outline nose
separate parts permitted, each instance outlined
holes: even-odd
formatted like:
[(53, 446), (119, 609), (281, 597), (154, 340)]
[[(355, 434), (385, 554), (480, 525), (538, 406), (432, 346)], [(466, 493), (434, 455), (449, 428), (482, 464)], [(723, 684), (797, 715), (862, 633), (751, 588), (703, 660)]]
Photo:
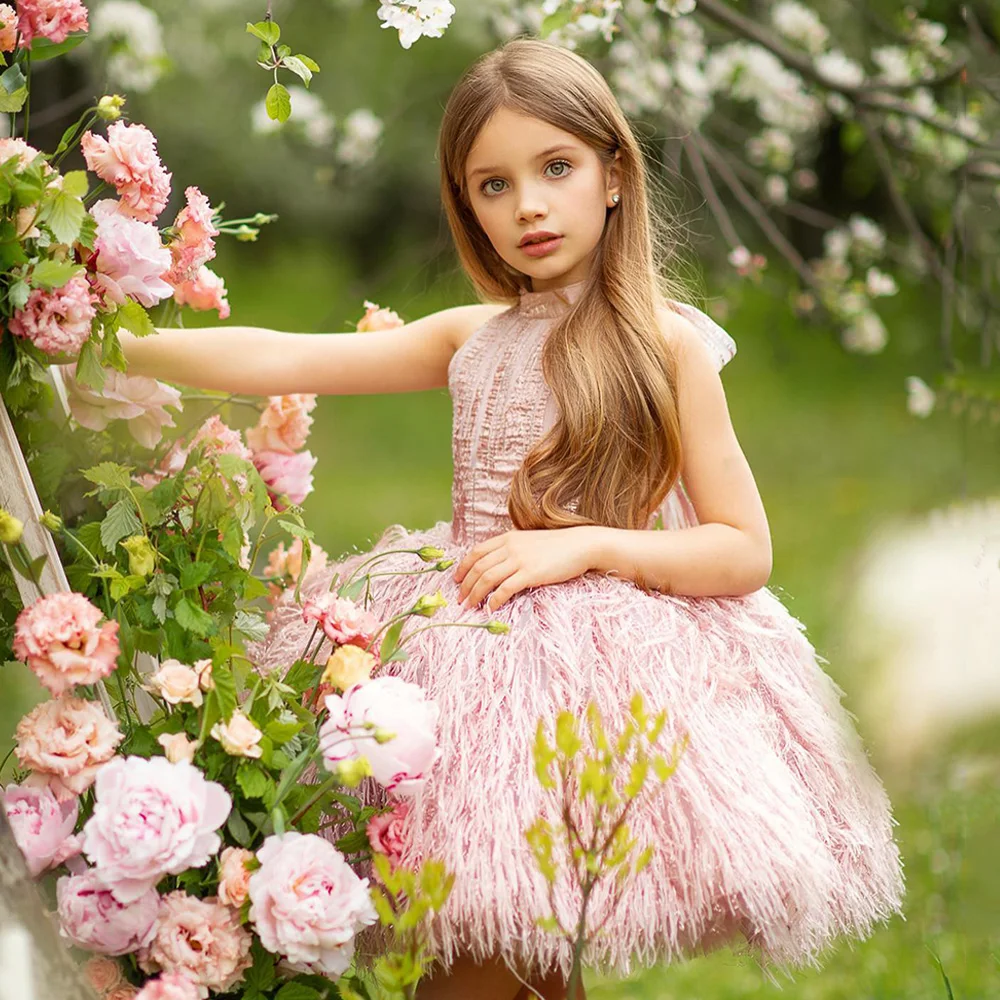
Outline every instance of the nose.
[(544, 218), (547, 214), (547, 207), (540, 191), (532, 185), (526, 185), (521, 188), (517, 203), (517, 221), (524, 222)]

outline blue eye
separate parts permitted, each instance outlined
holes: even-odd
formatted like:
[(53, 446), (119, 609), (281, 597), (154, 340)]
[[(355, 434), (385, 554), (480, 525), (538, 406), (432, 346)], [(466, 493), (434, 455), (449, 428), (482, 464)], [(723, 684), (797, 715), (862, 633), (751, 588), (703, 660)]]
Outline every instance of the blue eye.
[[(557, 173), (550, 175), (555, 179), (560, 179), (569, 175), (572, 169), (572, 164), (565, 160), (555, 160), (548, 163), (546, 169), (557, 166), (567, 168)], [(502, 189), (498, 190), (489, 186), (495, 183), (506, 183), (499, 178), (491, 178), (483, 182), (480, 189), (484, 195), (490, 196), (502, 193)]]

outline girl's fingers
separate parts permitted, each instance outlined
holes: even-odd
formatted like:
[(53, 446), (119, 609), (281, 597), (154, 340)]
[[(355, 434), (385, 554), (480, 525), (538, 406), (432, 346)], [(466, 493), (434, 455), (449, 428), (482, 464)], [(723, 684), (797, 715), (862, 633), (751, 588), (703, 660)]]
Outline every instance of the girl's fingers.
[(477, 606), (491, 591), (513, 574), (517, 572), (518, 566), (511, 560), (504, 560), (482, 574), (474, 586), (465, 603), (467, 607)]
[(469, 569), (459, 588), (458, 596), (461, 602), (475, 586), (483, 572), (502, 562), (507, 556), (504, 550), (499, 548), (481, 556)]
[(487, 610), (495, 611), (514, 595), (530, 585), (527, 575), (524, 571), (516, 571), (494, 590), (487, 603)]

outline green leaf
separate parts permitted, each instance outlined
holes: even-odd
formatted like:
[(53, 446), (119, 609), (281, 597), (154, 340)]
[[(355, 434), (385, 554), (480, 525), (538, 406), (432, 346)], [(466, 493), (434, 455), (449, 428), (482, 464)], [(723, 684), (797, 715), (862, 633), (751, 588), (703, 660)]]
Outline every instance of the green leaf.
[(254, 614), (244, 610), (240, 610), (236, 614), (233, 624), (236, 629), (245, 637), (251, 641), (258, 642), (263, 640), (268, 634), (270, 626), (264, 619), (262, 615)]
[(95, 338), (91, 336), (82, 346), (77, 359), (75, 377), (77, 382), (86, 387), (98, 392), (102, 389), (105, 383), (105, 373), (100, 364)]
[(301, 694), (307, 689), (316, 684), (322, 672), (322, 668), (306, 660), (299, 659), (293, 664), (284, 678), (284, 682), (295, 690), (297, 694)]
[(269, 118), (284, 123), (291, 116), (291, 102), (289, 93), (283, 85), (276, 83), (269, 88), (266, 97), (266, 108)]
[(68, 171), (63, 176), (63, 181), (61, 190), (67, 194), (83, 199), (89, 191), (89, 182), (87, 172), (83, 170)]
[(28, 91), (27, 87), (23, 87), (9, 94), (0, 88), (0, 112), (9, 113), (17, 112), (21, 110), (28, 96)]
[(251, 995), (259, 996), (267, 992), (273, 985), (275, 978), (275, 957), (264, 949), (257, 938), (255, 937), (250, 951), (254, 961), (252, 967), (246, 971), (244, 978), (244, 1000)]
[(317, 990), (310, 986), (300, 983), (294, 981), (290, 981), (283, 986), (275, 996), (275, 1000), (320, 1000), (322, 994)]
[(180, 570), (179, 585), (182, 590), (194, 589), (209, 580), (215, 571), (214, 564), (199, 561), (182, 565)]
[(258, 764), (248, 761), (244, 761), (239, 766), (236, 776), (237, 783), (247, 798), (263, 799), (269, 788), (274, 787), (271, 779), (261, 768)]
[(145, 337), (157, 332), (148, 314), (141, 304), (131, 299), (127, 299), (119, 308), (117, 316), (119, 324), (137, 337)]
[(26, 306), (31, 290), (30, 285), (22, 279), (18, 278), (11, 283), (8, 292), (8, 299), (11, 305), (14, 309), (21, 310)]
[(82, 471), (82, 475), (91, 482), (107, 489), (128, 489), (132, 486), (130, 475), (132, 468), (111, 462), (104, 462)]
[(73, 243), (79, 238), (84, 221), (87, 216), (86, 208), (80, 198), (59, 190), (54, 194), (41, 219), (51, 231), (57, 242), (69, 245)]
[(237, 693), (235, 679), (231, 670), (228, 666), (222, 663), (214, 663), (212, 669), (212, 678), (214, 685), (213, 689), (218, 702), (219, 708), (223, 721), (228, 721), (237, 705)]
[(101, 523), (101, 541), (109, 551), (113, 552), (118, 542), (122, 539), (142, 531), (142, 526), (135, 512), (134, 505), (131, 498), (125, 497), (116, 502), (109, 510), (106, 516)]
[(234, 808), (231, 811), (227, 820), (227, 829), (236, 841), (243, 847), (248, 847), (252, 839), (252, 834), (243, 816)]
[(280, 38), (280, 29), (277, 23), (265, 20), (254, 23), (247, 22), (246, 31), (259, 39), (269, 45), (275, 45)]
[(379, 649), (379, 656), (383, 663), (388, 661), (396, 650), (405, 619), (400, 619), (391, 626), (386, 632), (381, 642)]
[(63, 286), (76, 275), (84, 272), (84, 266), (68, 262), (47, 259), (39, 262), (32, 270), (31, 279), (33, 286), (48, 290), (52, 290)]
[(312, 539), (316, 535), (313, 531), (307, 528), (303, 524), (289, 520), (285, 517), (279, 517), (274, 520), (279, 524), (292, 536), (304, 539)]
[(311, 58), (305, 54), (299, 53), (294, 57), (299, 60), (310, 70), (314, 73), (320, 72), (320, 66)]
[(280, 746), (287, 742), (299, 733), (303, 727), (303, 723), (299, 722), (284, 722), (276, 720), (268, 724), (265, 728), (265, 732), (272, 740), (275, 746)]
[(186, 598), (181, 598), (173, 609), (176, 621), (182, 628), (200, 637), (205, 637), (215, 632), (216, 628), (214, 620), (212, 616)]
[(31, 44), (31, 54), (32, 62), (41, 62), (63, 54), (74, 49), (85, 41), (88, 33), (80, 33), (69, 36), (62, 43), (53, 43), (44, 38), (36, 37)]
[(302, 80), (307, 88), (312, 78), (312, 71), (299, 59), (295, 56), (287, 56), (282, 63), (283, 67), (292, 72)]
[(118, 371), (123, 372), (127, 371), (127, 362), (116, 331), (110, 328), (105, 330), (101, 354), (101, 362), (104, 367), (111, 367)]

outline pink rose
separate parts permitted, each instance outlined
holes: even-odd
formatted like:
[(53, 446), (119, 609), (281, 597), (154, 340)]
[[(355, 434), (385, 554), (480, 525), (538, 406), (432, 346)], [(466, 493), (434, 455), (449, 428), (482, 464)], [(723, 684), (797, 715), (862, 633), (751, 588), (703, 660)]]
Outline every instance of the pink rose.
[(173, 295), (173, 288), (161, 276), (171, 265), (170, 252), (162, 245), (159, 233), (154, 225), (137, 220), (124, 213), (120, 204), (113, 199), (103, 199), (92, 205), (90, 212), (97, 224), (93, 259), (96, 271), (92, 276), (93, 284), (111, 304), (122, 305), (129, 296), (148, 308)]
[(163, 428), (175, 426), (172, 416), (165, 411), (166, 405), (182, 412), (181, 392), (166, 384), (145, 376), (129, 376), (114, 369), (105, 369), (105, 384), (99, 392), (85, 387), (76, 380), (76, 364), (61, 366), (65, 376), (70, 412), (78, 424), (94, 431), (104, 430), (113, 419), (126, 420), (130, 435), (145, 448), (153, 449), (161, 442)]
[(197, 271), (194, 278), (180, 283), (174, 288), (174, 299), (180, 305), (187, 305), (197, 311), (217, 310), (221, 320), (229, 317), (230, 312), (224, 280), (206, 265), (202, 265)]
[(11, 333), (30, 341), (48, 355), (77, 354), (90, 335), (92, 321), (96, 315), (94, 304), (97, 300), (86, 277), (81, 273), (72, 278), (62, 286), (51, 291), (39, 288), (32, 289), (23, 310), (15, 309), (8, 322)]
[(120, 964), (113, 959), (102, 955), (91, 957), (83, 966), (84, 976), (97, 994), (104, 995), (124, 983), (124, 977)]
[(99, 771), (95, 784), (96, 802), (93, 814), (83, 827), (83, 850), (116, 898), (126, 903), (141, 896), (165, 874), (178, 874), (187, 868), (201, 868), (218, 850), (222, 840), (216, 831), (226, 820), (233, 804), (228, 792), (219, 783), (207, 781), (200, 770), (186, 760), (171, 764), (165, 757), (143, 758), (132, 756), (113, 760)]
[(197, 187), (191, 186), (185, 189), (186, 204), (177, 215), (174, 225), (179, 235), (168, 245), (174, 262), (164, 277), (170, 284), (175, 285), (194, 278), (199, 268), (215, 257), (216, 253), (213, 238), (220, 232), (212, 223), (213, 214), (209, 201)]
[(159, 896), (152, 887), (126, 903), (118, 901), (92, 868), (78, 875), (63, 876), (57, 880), (57, 906), (62, 936), (82, 948), (110, 956), (119, 956), (133, 952), (149, 940), (154, 930), (159, 904)]
[(14, 9), (8, 4), (0, 4), (0, 21), (3, 25), (0, 29), (0, 52), (10, 52), (14, 50), (16, 42), (17, 15)]
[(341, 597), (330, 591), (326, 591), (313, 598), (307, 598), (303, 605), (303, 622), (317, 621), (329, 640), (336, 645), (350, 644), (366, 647), (381, 624), (374, 614), (358, 605), (349, 598)]
[(162, 897), (154, 935), (140, 951), (138, 957), (141, 968), (147, 972), (179, 973), (195, 984), (201, 997), (207, 997), (210, 989), (225, 994), (243, 979), (243, 973), (252, 963), (250, 952), (252, 937), (239, 923), (239, 914), (212, 898), (201, 899), (188, 895), (182, 891), (174, 891)]
[(190, 977), (180, 972), (169, 972), (148, 981), (136, 996), (135, 1000), (198, 1000), (201, 995), (200, 991)]
[(366, 300), (364, 304), (366, 310), (365, 314), (356, 327), (357, 332), (368, 332), (395, 328), (405, 325), (404, 321), (392, 310), (382, 308), (376, 304)]
[(257, 853), (261, 867), (251, 874), (249, 883), (250, 919), (265, 949), (272, 953), (285, 956), (292, 969), (336, 978), (348, 968), (354, 951), (354, 935), (365, 926), (376, 922), (378, 917), (370, 899), (367, 879), (360, 879), (333, 844), (319, 836), (290, 831), (280, 836), (268, 836)]
[(252, 758), (260, 758), (263, 752), (259, 744), (264, 733), (243, 713), (236, 708), (228, 722), (218, 721), (210, 731), (210, 735), (220, 743), (227, 754)]
[(141, 222), (154, 222), (167, 203), (170, 193), (171, 174), (163, 167), (156, 150), (156, 139), (146, 126), (117, 121), (108, 126), (107, 140), (88, 131), (81, 136), (81, 147), (88, 169), (94, 171), (100, 179), (114, 185), (121, 200), (121, 210)]
[(246, 432), (247, 443), (256, 452), (272, 451), (291, 454), (304, 447), (313, 419), (310, 412), (316, 407), (317, 394), (291, 394), (270, 397), (268, 405), (261, 414), (255, 427)]
[(247, 893), (250, 874), (246, 867), (246, 862), (255, 859), (254, 853), (243, 848), (227, 847), (220, 854), (220, 876), (218, 890), (218, 898), (225, 904), (239, 909), (247, 897)]
[(200, 686), (198, 674), (195, 670), (176, 659), (171, 658), (161, 662), (157, 671), (150, 676), (146, 686), (157, 693), (167, 702), (172, 705), (187, 703), (199, 708), (203, 702), (202, 690)]
[(110, 761), (123, 737), (115, 723), (108, 719), (97, 703), (66, 696), (40, 703), (17, 725), (15, 753), (22, 767), (30, 768), (33, 772), (26, 783), (33, 786), (48, 786), (59, 801), (64, 801), (82, 793), (93, 784), (100, 768)]
[(13, 648), (16, 657), (27, 664), (46, 688), (57, 697), (77, 685), (92, 684), (114, 671), (119, 650), (117, 635), (119, 623), (113, 619), (99, 626), (102, 613), (82, 594), (71, 592), (58, 592), (40, 598), (20, 612), (16, 620)]
[(49, 787), (19, 786), (13, 783), (7, 785), (3, 792), (4, 808), (15, 839), (25, 859), (32, 876), (37, 876), (48, 868), (57, 866), (80, 851), (79, 840), (73, 835), (80, 803), (74, 798), (59, 803)]
[(157, 741), (164, 750), (167, 760), (174, 763), (184, 760), (192, 762), (198, 746), (197, 741), (189, 740), (185, 733), (180, 732), (173, 734), (162, 734), (157, 737)]
[(291, 454), (275, 451), (254, 452), (253, 461), (262, 478), (267, 485), (275, 507), (280, 511), (285, 507), (276, 499), (281, 496), (286, 496), (292, 504), (301, 504), (305, 498), (313, 489), (313, 479), (311, 473), (318, 460), (308, 451)]
[[(440, 707), (420, 687), (395, 676), (382, 676), (350, 688), (343, 695), (331, 694), (324, 699), (330, 715), (320, 730), (320, 747), (328, 770), (336, 771), (339, 764), (361, 757), (367, 758), (373, 775), (387, 790), (401, 796), (413, 795), (422, 788), (433, 765), (442, 754), (436, 744), (436, 730)], [(373, 736), (379, 729), (396, 735), (380, 744)], [(365, 723), (374, 724), (375, 730), (365, 729)]]
[(366, 830), (369, 842), (373, 851), (387, 856), (393, 869), (398, 865), (406, 842), (403, 837), (403, 827), (410, 808), (406, 800), (396, 802), (393, 809), (389, 812), (373, 816), (368, 822)]
[(20, 48), (29, 48), (35, 36), (39, 36), (57, 44), (65, 41), (70, 33), (89, 30), (87, 8), (78, 0), (18, 0), (19, 20), (18, 26), (21, 33)]
[[(16, 155), (20, 158), (16, 169), (19, 171), (29, 166), (40, 151), (19, 137), (0, 138), (0, 164)], [(47, 167), (45, 173), (51, 173), (53, 168)]]

